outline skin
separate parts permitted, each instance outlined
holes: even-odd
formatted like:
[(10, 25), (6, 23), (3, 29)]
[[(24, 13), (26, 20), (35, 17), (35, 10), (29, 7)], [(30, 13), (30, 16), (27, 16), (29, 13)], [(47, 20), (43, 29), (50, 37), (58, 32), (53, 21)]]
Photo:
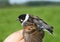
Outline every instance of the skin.
[(25, 42), (23, 36), (23, 30), (19, 30), (19, 31), (13, 33), (6, 38), (3, 42)]

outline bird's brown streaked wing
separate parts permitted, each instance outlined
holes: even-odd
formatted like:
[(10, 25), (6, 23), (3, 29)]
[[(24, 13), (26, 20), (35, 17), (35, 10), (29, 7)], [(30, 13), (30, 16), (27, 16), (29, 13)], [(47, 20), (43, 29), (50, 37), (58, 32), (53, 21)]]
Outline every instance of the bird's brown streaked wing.
[(48, 31), (52, 34), (53, 34), (53, 27), (49, 25), (44, 21), (40, 18), (36, 16), (35, 16), (33, 20), (36, 25), (37, 25), (38, 29), (41, 29), (39, 30), (44, 29)]

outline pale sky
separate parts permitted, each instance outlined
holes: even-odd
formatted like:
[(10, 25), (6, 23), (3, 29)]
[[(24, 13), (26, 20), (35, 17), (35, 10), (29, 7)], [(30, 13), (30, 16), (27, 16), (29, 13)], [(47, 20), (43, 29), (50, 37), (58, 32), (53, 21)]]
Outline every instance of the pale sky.
[(14, 3), (21, 4), (27, 2), (27, 0), (9, 0), (9, 3), (14, 4)]

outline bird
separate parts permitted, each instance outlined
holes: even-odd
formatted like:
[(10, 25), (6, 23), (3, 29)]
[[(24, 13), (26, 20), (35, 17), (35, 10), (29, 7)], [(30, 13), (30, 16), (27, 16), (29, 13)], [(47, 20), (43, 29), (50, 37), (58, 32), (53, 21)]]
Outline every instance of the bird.
[(27, 22), (33, 22), (37, 25), (38, 29), (45, 29), (46, 30), (52, 34), (53, 34), (53, 26), (51, 26), (44, 21), (40, 18), (38, 16), (34, 16), (27, 14), (23, 14), (18, 17), (20, 21), (22, 24), (23, 25)]
[(24, 32), (23, 30), (23, 34), (25, 41), (26, 42), (42, 42), (43, 39), (45, 34), (44, 30), (46, 30), (50, 33), (53, 34), (53, 27), (47, 24), (47, 23), (37, 16), (35, 16), (28, 14), (22, 14), (18, 16), (18, 20), (19, 20), (24, 29), (23, 28)]

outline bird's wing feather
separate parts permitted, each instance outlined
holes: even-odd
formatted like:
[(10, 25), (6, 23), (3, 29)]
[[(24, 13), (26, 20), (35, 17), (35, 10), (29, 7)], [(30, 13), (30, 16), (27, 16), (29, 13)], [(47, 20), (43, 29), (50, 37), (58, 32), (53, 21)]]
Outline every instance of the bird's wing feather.
[(52, 35), (53, 33), (53, 27), (49, 25), (44, 21), (38, 17), (35, 17), (33, 20), (36, 25), (37, 25), (38, 29), (44, 29), (48, 30)]

